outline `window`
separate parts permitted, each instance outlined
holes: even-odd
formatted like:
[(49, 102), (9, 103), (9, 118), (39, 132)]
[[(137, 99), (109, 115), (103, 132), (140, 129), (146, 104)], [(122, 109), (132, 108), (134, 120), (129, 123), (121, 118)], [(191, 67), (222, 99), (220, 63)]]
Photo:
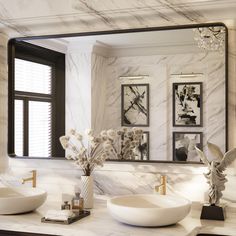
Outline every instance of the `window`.
[(9, 99), (8, 152), (10, 156), (49, 158), (53, 156), (58, 157), (62, 157), (66, 156), (59, 142), (59, 137), (65, 133), (65, 55), (54, 51), (37, 46), (24, 42), (12, 40), (9, 44), (8, 50), (9, 54)]

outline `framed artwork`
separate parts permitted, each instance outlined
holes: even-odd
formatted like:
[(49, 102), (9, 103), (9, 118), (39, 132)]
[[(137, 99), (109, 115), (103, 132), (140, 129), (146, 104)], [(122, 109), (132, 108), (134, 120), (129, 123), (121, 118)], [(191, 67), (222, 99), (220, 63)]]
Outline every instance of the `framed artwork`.
[(149, 84), (123, 84), (121, 87), (121, 125), (124, 126), (136, 127), (139, 126), (149, 126)]
[(148, 131), (144, 131), (142, 137), (142, 138), (139, 145), (135, 151), (135, 160), (140, 160), (145, 161), (149, 160), (149, 133)]
[(202, 126), (202, 83), (200, 82), (188, 82), (184, 83), (173, 83), (173, 126), (188, 127), (193, 127), (191, 126), (197, 127)]
[(203, 136), (202, 132), (173, 132), (173, 161), (190, 162), (201, 162), (201, 161), (195, 149), (195, 146), (202, 150), (203, 148)]

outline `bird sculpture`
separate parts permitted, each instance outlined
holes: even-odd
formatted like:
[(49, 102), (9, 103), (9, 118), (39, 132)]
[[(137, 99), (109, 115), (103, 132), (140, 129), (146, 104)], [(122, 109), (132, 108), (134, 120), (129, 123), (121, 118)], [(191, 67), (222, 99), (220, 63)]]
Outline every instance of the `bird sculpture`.
[(227, 175), (222, 173), (226, 170), (226, 169), (236, 158), (236, 148), (233, 149), (225, 153), (224, 155), (218, 146), (207, 141), (207, 145), (209, 150), (216, 158), (215, 160), (209, 161), (205, 155), (199, 148), (195, 146), (195, 148), (201, 160), (208, 168), (208, 172), (204, 174), (206, 178), (209, 185), (209, 194), (208, 192), (210, 206), (211, 205), (212, 206), (218, 205), (222, 196), (222, 192), (225, 188), (225, 184), (227, 181), (226, 176)]

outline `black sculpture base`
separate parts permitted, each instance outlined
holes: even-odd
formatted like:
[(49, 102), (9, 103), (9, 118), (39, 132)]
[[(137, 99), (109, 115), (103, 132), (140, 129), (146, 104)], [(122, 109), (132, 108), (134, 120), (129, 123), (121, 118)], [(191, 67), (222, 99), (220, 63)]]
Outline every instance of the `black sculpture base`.
[(225, 220), (224, 208), (219, 206), (213, 205), (204, 205), (202, 208), (201, 216), (200, 219), (214, 220), (218, 220), (223, 221)]

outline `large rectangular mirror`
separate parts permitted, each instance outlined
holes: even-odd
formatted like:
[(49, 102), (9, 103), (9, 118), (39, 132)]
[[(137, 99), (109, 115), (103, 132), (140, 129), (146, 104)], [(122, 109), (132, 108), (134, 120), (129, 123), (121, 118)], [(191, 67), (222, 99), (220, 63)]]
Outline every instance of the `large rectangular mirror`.
[[(122, 158), (122, 161), (130, 161), (200, 163), (194, 148), (195, 144), (207, 152), (206, 144), (209, 141), (219, 146), (223, 152), (227, 150), (227, 29), (222, 23), (187, 26), (98, 32), (53, 36), (48, 36), (12, 39), (9, 44), (9, 143), (8, 148), (10, 156), (25, 156), (46, 158), (64, 156), (57, 138), (72, 128), (82, 132), (87, 128), (91, 128), (97, 133), (111, 128), (116, 129), (122, 127), (139, 127), (144, 131), (142, 140), (132, 159)], [(28, 64), (31, 64), (30, 70), (26, 69)]]

